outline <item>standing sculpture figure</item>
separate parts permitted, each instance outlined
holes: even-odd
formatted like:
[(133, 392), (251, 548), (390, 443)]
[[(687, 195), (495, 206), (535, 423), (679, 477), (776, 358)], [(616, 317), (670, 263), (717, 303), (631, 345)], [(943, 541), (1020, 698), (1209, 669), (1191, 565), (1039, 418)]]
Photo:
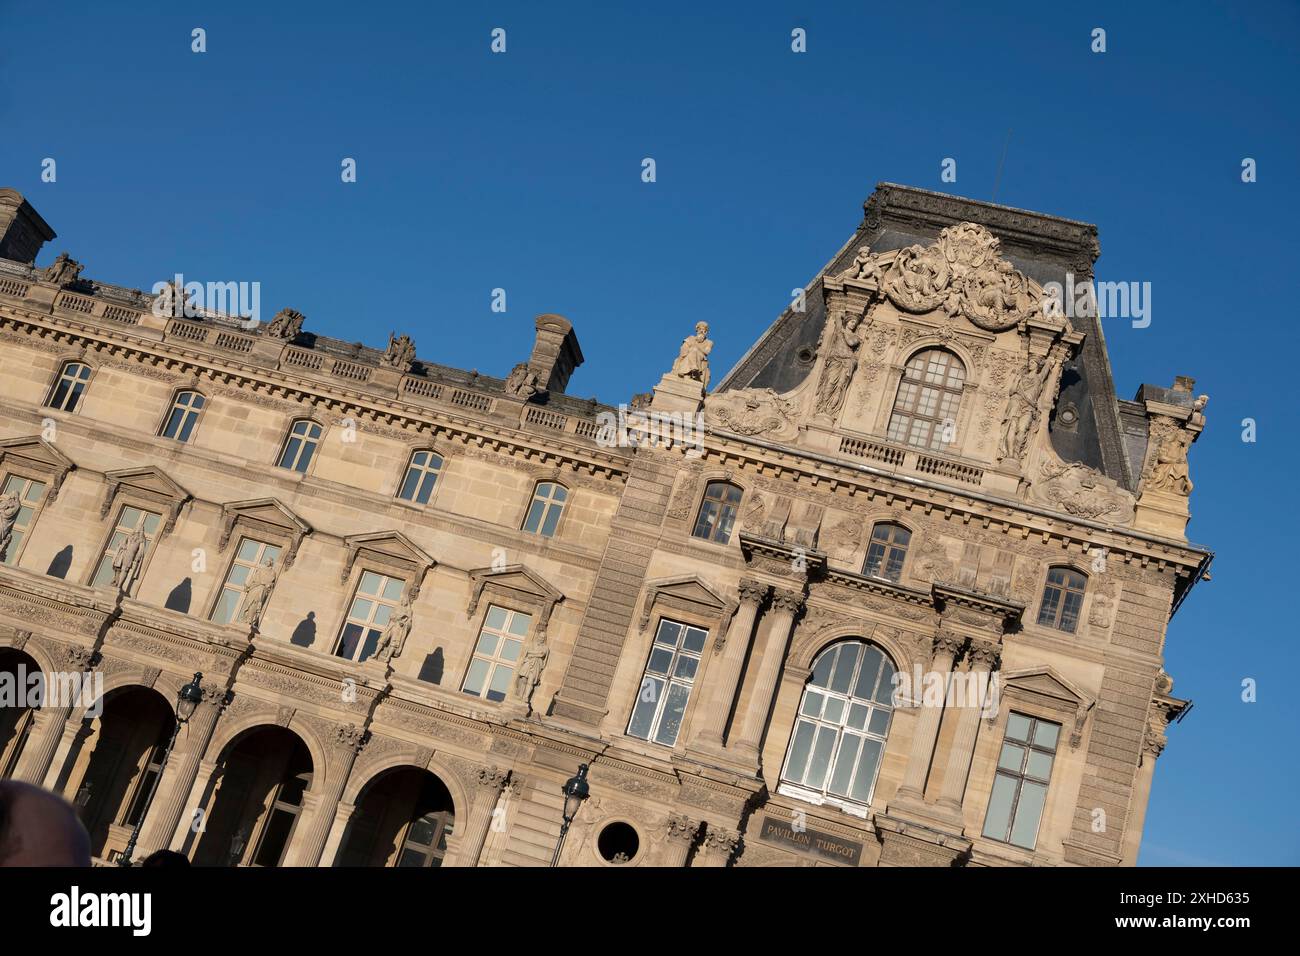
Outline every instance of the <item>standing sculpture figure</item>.
[(698, 322), (695, 327), (695, 334), (685, 339), (680, 349), (678, 358), (673, 363), (671, 373), (683, 379), (693, 379), (699, 381), (702, 387), (707, 390), (710, 378), (708, 356), (713, 346), (713, 342), (707, 338), (709, 327), (706, 322)]
[(7, 554), (7, 550), (12, 538), (12, 533), (21, 508), (21, 504), (16, 494), (11, 493), (0, 497), (0, 560), (4, 560)]
[(411, 596), (409, 591), (404, 595), (400, 604), (393, 612), (388, 623), (382, 632), (372, 657), (373, 659), (385, 664), (400, 656), (412, 626), (413, 620), (411, 605)]
[(404, 371), (409, 371), (416, 355), (416, 350), (413, 342), (409, 336), (405, 334), (398, 336), (394, 333), (390, 333), (390, 338), (387, 350), (381, 361), (382, 365)]
[(857, 366), (857, 353), (862, 341), (858, 332), (863, 316), (843, 313), (832, 319), (831, 327), (828, 331), (827, 354), (816, 396), (816, 408), (818, 412), (834, 418), (842, 407)]
[(140, 571), (147, 546), (147, 540), (142, 529), (138, 528), (127, 536), (118, 547), (112, 563), (113, 573), (112, 583), (123, 594), (127, 593)]
[(526, 647), (515, 677), (515, 696), (523, 702), (527, 712), (531, 712), (531, 698), (541, 679), (549, 654), (545, 632), (540, 632)]
[(268, 558), (264, 565), (256, 567), (246, 582), (242, 601), (236, 617), (239, 621), (255, 627), (259, 625), (261, 618), (277, 580), (278, 576), (272, 559)]
[(1045, 387), (1063, 358), (1055, 348), (1035, 366), (1029, 363), (1021, 373), (1009, 396), (1003, 421), (1003, 430), (998, 453), (999, 462), (1008, 459), (1021, 460), (1026, 452), (1029, 439), (1041, 415), (1040, 404)]

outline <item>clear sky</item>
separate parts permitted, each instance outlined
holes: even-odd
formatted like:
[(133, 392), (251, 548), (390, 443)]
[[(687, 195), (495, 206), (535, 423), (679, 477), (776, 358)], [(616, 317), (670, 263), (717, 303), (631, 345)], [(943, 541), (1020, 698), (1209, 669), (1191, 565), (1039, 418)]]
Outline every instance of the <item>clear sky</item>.
[[(533, 4), (177, 2), (52, 4), (0, 0), (0, 183), (21, 190), (60, 234), (39, 263), (65, 249), (86, 264), (86, 276), (144, 289), (180, 270), (189, 280), (260, 281), (265, 316), (287, 305), (306, 313), (309, 330), (383, 347), (389, 330), (409, 331), (424, 359), (503, 376), (530, 351), (534, 315), (557, 311), (574, 322), (587, 360), (568, 391), (617, 403), (654, 385), (697, 319), (711, 322), (715, 379), (728, 369), (860, 223), (862, 202), (880, 179), (989, 200), (1007, 143), (996, 201), (1098, 223), (1102, 247), (1098, 278), (1152, 283), (1150, 327), (1113, 319), (1105, 329), (1120, 396), (1188, 374), (1209, 397), (1207, 430), (1192, 451), (1192, 537), (1217, 551), (1212, 581), (1198, 586), (1173, 621), (1166, 652), (1176, 694), (1196, 700), (1159, 762), (1141, 863), (1298, 864), (1296, 717), (1289, 682), (1300, 664), (1290, 600), (1296, 536), (1289, 491), (1297, 466), (1295, 412), (1275, 409), (1296, 359), (1295, 298), (1300, 13), (1294, 3), (739, 3)], [(791, 52), (792, 29), (807, 31), (807, 53)], [(206, 29), (207, 53), (191, 52), (193, 28)], [(492, 54), (490, 32), (506, 29), (506, 53)], [(1242, 183), (1241, 162), (1256, 159), (1258, 182)], [(940, 181), (943, 159), (957, 160), (957, 182)], [(357, 182), (341, 182), (343, 158), (356, 159)], [(57, 182), (40, 181), (44, 158), (57, 160)], [(506, 313), (490, 311), (494, 288), (506, 289)], [(1257, 703), (1241, 701), (1243, 679), (1257, 681)], [(1106, 29), (1106, 53), (1090, 51), (1095, 27)], [(641, 182), (644, 158), (655, 159), (657, 182)], [(1243, 418), (1256, 420), (1257, 442), (1242, 441)]]

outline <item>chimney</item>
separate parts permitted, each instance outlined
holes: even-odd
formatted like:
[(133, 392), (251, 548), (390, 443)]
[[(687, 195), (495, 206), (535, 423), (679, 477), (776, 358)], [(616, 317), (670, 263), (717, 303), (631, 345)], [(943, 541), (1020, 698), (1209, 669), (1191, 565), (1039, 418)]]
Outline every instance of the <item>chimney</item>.
[(528, 364), (529, 369), (538, 376), (538, 380), (550, 391), (563, 393), (573, 371), (583, 363), (584, 359), (571, 323), (562, 316), (554, 314), (544, 314), (537, 317), (535, 322), (536, 334), (534, 345)]
[(0, 257), (33, 265), (43, 244), (55, 238), (56, 234), (19, 192), (10, 188), (0, 188)]

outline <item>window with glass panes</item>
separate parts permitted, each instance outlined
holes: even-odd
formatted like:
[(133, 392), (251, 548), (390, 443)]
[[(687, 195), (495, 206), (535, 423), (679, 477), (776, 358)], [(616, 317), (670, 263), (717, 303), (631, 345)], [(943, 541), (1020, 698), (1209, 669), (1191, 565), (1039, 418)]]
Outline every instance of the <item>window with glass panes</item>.
[(965, 378), (965, 370), (960, 360), (950, 353), (942, 350), (928, 350), (918, 354), (908, 361), (901, 378), (887, 433), (889, 440), (932, 450), (942, 450), (949, 442), (945, 440), (945, 422), (950, 439), (954, 430)]
[(440, 867), (447, 848), (447, 839), (452, 833), (453, 823), (451, 810), (428, 811), (410, 823), (401, 842), (401, 848), (395, 863), (395, 867), (414, 868), (427, 868)]
[[(91, 581), (91, 586), (98, 587), (110, 585), (113, 579), (113, 561), (118, 549), (127, 538), (138, 529), (142, 529), (146, 540), (146, 555), (154, 540), (161, 520), (160, 515), (130, 506), (124, 506), (119, 514), (118, 520)], [(129, 583), (133, 589), (138, 583), (138, 577)]]
[(1034, 849), (1045, 803), (1060, 730), (1059, 724), (1011, 712), (1009, 716), (999, 757), (983, 833), (987, 837), (1029, 849)]
[(702, 651), (708, 635), (707, 630), (662, 618), (659, 624), (628, 727), (628, 735), (668, 746), (676, 744), (699, 666)]
[(18, 475), (12, 474), (5, 478), (4, 483), (0, 490), (0, 499), (12, 495), (17, 499), (20, 508), (15, 515), (9, 542), (0, 558), (0, 563), (11, 566), (16, 564), (37, 512), (41, 505), (46, 488), (45, 483)]
[(896, 582), (900, 580), (902, 570), (910, 539), (910, 531), (902, 526), (891, 523), (879, 523), (873, 528), (863, 571), (865, 575), (883, 577)]
[(233, 622), (243, 599), (246, 584), (253, 571), (268, 561), (277, 562), (281, 551), (279, 546), (264, 543), (248, 538), (241, 538), (211, 619), (218, 624), (228, 624)]
[(497, 702), (507, 698), (524, 641), (527, 637), (531, 623), (531, 615), (490, 604), (462, 687), (463, 692)]
[(1076, 629), (1079, 618), (1087, 581), (1083, 574), (1068, 568), (1054, 567), (1049, 569), (1037, 620), (1038, 624), (1073, 633)]
[(46, 404), (53, 408), (69, 412), (74, 412), (85, 389), (91, 373), (89, 366), (75, 362), (65, 364)]
[(524, 523), (524, 530), (547, 537), (554, 535), (564, 507), (568, 492), (564, 486), (550, 482), (541, 482), (536, 487), (531, 504)]
[(278, 466), (305, 474), (317, 449), (323, 430), (319, 424), (311, 421), (304, 420), (295, 422), (292, 426), (278, 462)]
[(201, 411), (205, 404), (205, 397), (196, 391), (182, 391), (177, 393), (161, 433), (165, 437), (184, 443), (189, 441)]
[(725, 482), (710, 482), (706, 489), (693, 531), (693, 536), (718, 543), (728, 544), (742, 496), (742, 492), (740, 488)]
[(858, 641), (844, 641), (827, 648), (817, 657), (801, 700), (798, 716), (791, 738), (782, 778), (785, 783), (829, 797), (869, 805), (892, 719), (893, 664), (878, 646)]
[(388, 624), (393, 611), (401, 602), (405, 582), (401, 579), (370, 571), (363, 571), (339, 637), (336, 656), (360, 662), (372, 655), (384, 629)]
[(430, 499), (442, 466), (443, 460), (437, 455), (429, 451), (417, 451), (412, 456), (398, 494), (400, 499), (420, 504), (427, 504)]

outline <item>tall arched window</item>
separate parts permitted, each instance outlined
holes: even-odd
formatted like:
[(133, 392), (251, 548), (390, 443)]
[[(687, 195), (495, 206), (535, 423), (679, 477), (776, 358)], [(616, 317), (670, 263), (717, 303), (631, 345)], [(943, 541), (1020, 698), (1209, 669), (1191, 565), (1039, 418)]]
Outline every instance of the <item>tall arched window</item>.
[(401, 499), (420, 504), (427, 504), (431, 497), (444, 460), (435, 453), (426, 450), (414, 452), (397, 496)]
[(79, 362), (68, 362), (63, 367), (46, 403), (49, 407), (68, 412), (75, 412), (92, 372), (89, 366)]
[(176, 394), (161, 432), (162, 437), (171, 438), (183, 443), (188, 442), (205, 403), (205, 397), (197, 391), (183, 390)]
[(863, 569), (864, 575), (882, 577), (895, 582), (899, 582), (910, 540), (910, 531), (902, 526), (891, 522), (880, 522), (873, 527), (871, 538)]
[(937, 348), (918, 353), (909, 360), (902, 375), (888, 428), (887, 436), (890, 440), (932, 450), (941, 450), (955, 441), (956, 422), (966, 373), (962, 362), (952, 353)]
[(880, 647), (858, 640), (845, 640), (825, 648), (814, 661), (811, 675), (803, 694), (782, 773), (783, 790), (869, 806), (891, 723), (894, 665)]
[(1087, 581), (1082, 573), (1066, 567), (1051, 567), (1048, 572), (1038, 616), (1037, 623), (1073, 634), (1077, 627)]
[(318, 423), (308, 420), (300, 420), (294, 422), (287, 437), (278, 461), (278, 466), (306, 474), (324, 430)]
[(535, 489), (531, 504), (525, 519), (523, 530), (547, 537), (553, 537), (562, 514), (568, 491), (564, 486), (554, 482), (540, 482)]
[(692, 536), (722, 544), (727, 544), (737, 515), (743, 491), (738, 487), (722, 481), (708, 483), (697, 517)]

